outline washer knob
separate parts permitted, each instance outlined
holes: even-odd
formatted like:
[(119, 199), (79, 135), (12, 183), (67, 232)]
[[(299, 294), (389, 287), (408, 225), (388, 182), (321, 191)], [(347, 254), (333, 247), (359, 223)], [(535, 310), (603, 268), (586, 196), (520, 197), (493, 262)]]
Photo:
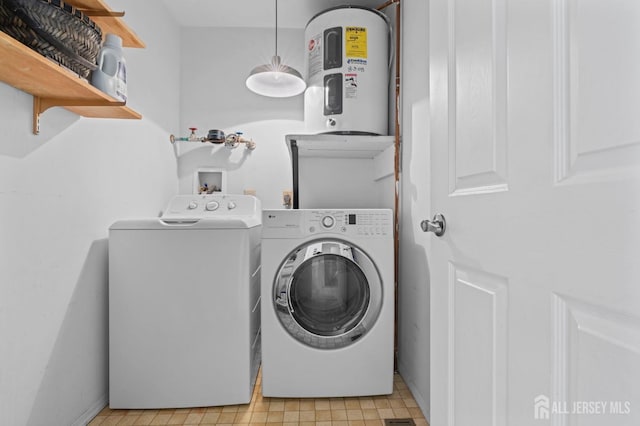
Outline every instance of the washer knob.
[(199, 206), (198, 205), (195, 201), (191, 201), (188, 205), (188, 209), (191, 210), (195, 209)]
[(205, 207), (207, 211), (214, 211), (218, 209), (219, 205), (220, 204), (216, 201), (211, 201), (207, 203)]
[(233, 201), (229, 201), (227, 205), (228, 210), (231, 210), (236, 208), (236, 203)]
[(324, 228), (329, 228), (333, 227), (335, 223), (335, 219), (331, 216), (325, 216), (321, 219), (321, 223)]

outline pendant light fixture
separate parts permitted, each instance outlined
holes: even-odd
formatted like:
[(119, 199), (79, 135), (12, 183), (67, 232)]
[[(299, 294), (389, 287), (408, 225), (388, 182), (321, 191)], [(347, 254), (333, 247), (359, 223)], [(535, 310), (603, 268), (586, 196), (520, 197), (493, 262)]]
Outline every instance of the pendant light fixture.
[(306, 84), (300, 73), (293, 68), (281, 63), (281, 59), (278, 55), (277, 45), (278, 41), (278, 0), (275, 0), (275, 54), (272, 58), (271, 63), (257, 66), (251, 72), (246, 81), (246, 86), (252, 91), (260, 95), (271, 97), (289, 97), (297, 95), (303, 92), (306, 88)]

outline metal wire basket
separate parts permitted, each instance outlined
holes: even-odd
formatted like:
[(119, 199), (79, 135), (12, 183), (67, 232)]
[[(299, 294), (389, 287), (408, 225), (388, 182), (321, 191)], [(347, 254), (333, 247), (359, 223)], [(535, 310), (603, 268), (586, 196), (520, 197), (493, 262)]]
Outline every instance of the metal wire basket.
[(72, 70), (82, 77), (87, 78), (91, 72), (97, 68), (96, 59), (102, 44), (102, 31), (89, 17), (74, 7), (60, 0), (0, 0), (0, 30), (6, 33), (37, 52)]

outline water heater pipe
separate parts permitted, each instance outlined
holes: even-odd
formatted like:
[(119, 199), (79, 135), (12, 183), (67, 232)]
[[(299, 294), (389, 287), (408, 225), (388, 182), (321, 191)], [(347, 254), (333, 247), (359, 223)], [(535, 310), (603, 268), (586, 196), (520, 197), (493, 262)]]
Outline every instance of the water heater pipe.
[(399, 233), (400, 187), (400, 173), (401, 165), (400, 161), (401, 149), (400, 120), (400, 70), (401, 22), (401, 0), (389, 0), (376, 9), (380, 11), (394, 4), (396, 5), (395, 29), (395, 102), (394, 122), (395, 126), (394, 153), (394, 186), (395, 190), (394, 203), (394, 300), (395, 308), (394, 331), (394, 370), (397, 371), (398, 363), (398, 324), (399, 314), (398, 310), (399, 306), (398, 293), (399, 263)]

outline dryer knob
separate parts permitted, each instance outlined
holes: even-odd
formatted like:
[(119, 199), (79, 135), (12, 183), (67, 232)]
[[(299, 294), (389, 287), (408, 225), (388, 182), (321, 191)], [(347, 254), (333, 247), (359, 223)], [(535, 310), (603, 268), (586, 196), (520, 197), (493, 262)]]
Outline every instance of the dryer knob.
[(333, 227), (335, 223), (335, 219), (331, 216), (324, 216), (321, 221), (323, 227), (328, 229), (329, 228)]
[(198, 205), (195, 201), (191, 201), (188, 206), (188, 209), (191, 210), (195, 209), (199, 206)]
[(229, 203), (227, 205), (228, 210), (231, 210), (236, 208), (236, 203), (233, 201), (229, 201)]

